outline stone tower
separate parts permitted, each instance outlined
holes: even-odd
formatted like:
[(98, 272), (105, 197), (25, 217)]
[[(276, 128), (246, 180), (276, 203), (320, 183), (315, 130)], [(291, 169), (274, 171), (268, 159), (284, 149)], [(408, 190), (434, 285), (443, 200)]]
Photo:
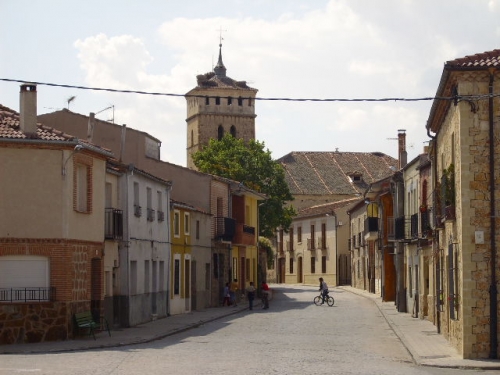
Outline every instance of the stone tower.
[(197, 86), (186, 94), (187, 106), (187, 168), (196, 169), (191, 156), (208, 144), (210, 139), (220, 139), (227, 133), (247, 141), (255, 138), (255, 98), (258, 90), (247, 86), (246, 81), (236, 81), (226, 75), (226, 68), (222, 62), (221, 43), (219, 49), (219, 56), (217, 64), (212, 72), (197, 76)]

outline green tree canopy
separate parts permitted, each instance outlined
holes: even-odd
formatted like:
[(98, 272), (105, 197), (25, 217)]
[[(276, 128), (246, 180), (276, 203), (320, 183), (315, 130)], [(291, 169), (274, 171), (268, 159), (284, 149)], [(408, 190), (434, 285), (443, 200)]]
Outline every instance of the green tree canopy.
[(281, 165), (272, 159), (270, 151), (266, 149), (264, 143), (252, 139), (247, 143), (227, 133), (220, 141), (211, 139), (208, 145), (193, 155), (193, 161), (199, 171), (231, 179), (242, 183), (248, 188), (267, 195), (268, 199), (261, 203), (259, 210), (259, 218), (260, 236), (271, 237), (277, 227), (289, 228), (293, 217), (296, 213), (292, 206), (285, 204), (294, 199), (285, 180), (284, 170)]

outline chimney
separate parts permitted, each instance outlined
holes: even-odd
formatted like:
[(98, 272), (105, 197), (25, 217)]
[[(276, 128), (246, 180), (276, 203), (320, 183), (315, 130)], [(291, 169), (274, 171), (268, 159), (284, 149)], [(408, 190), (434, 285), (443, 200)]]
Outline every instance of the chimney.
[(93, 135), (95, 124), (95, 113), (91, 112), (90, 111), (88, 123), (87, 140), (90, 143), (94, 142), (93, 141)]
[(30, 137), (36, 136), (37, 132), (37, 101), (36, 84), (22, 84), (20, 91), (20, 130), (26, 135)]
[(407, 162), (406, 141), (406, 133), (405, 135), (406, 130), (404, 129), (399, 129), (398, 132), (398, 159), (399, 169), (401, 169), (406, 166)]

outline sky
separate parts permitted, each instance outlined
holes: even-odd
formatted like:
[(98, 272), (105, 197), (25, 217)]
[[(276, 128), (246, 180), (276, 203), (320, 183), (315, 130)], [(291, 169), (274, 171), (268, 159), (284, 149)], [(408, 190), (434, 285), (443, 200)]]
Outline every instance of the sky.
[[(183, 95), (196, 86), (196, 75), (211, 72), (217, 60), (221, 41), (223, 60), (228, 76), (258, 89), (256, 105), (256, 139), (266, 145), (275, 160), (293, 151), (381, 152), (397, 158), (397, 129), (405, 129), (409, 162), (421, 153), (429, 138), (425, 127), (432, 101), (329, 101), (265, 100), (265, 98), (314, 99), (340, 99), (427, 98), (435, 96), (446, 61), (500, 48), (500, 0), (302, 0), (143, 0), (139, 1), (125, 0), (0, 0), (0, 79), (173, 94), (180, 96), (159, 96), (108, 92), (38, 85), (38, 113), (42, 114), (66, 108), (85, 115), (94, 112), (98, 118), (146, 132), (162, 141), (161, 160), (186, 166), (186, 101)], [(19, 82), (0, 81), (0, 103), (19, 112)]]

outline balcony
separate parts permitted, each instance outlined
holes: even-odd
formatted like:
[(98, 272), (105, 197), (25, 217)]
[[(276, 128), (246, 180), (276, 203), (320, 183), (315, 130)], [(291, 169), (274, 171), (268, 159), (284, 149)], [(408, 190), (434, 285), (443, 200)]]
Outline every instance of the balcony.
[(163, 222), (165, 219), (165, 213), (162, 211), (157, 211), (157, 219), (159, 222)]
[(378, 217), (369, 217), (365, 219), (364, 228), (364, 240), (367, 241), (372, 240), (376, 240), (378, 237), (379, 225), (379, 221)]
[(134, 205), (134, 215), (137, 217), (141, 217), (142, 215), (142, 210), (141, 206), (137, 205)]
[(119, 240), (123, 238), (123, 211), (118, 209), (110, 208), (105, 208), (105, 239)]
[(56, 298), (56, 289), (53, 287), (27, 287), (23, 288), (0, 288), (0, 302), (39, 302), (54, 301)]
[(256, 243), (255, 228), (241, 223), (236, 223), (236, 228), (232, 242), (239, 245), (246, 245), (248, 246), (257, 244)]
[(319, 237), (318, 240), (318, 249), (323, 250), (328, 250), (327, 241), (326, 242), (326, 237)]
[(419, 214), (417, 213), (410, 215), (410, 238), (413, 239), (417, 239), (419, 236)]
[(235, 233), (236, 226), (236, 222), (234, 219), (226, 217), (214, 217), (214, 239), (218, 241), (222, 241), (229, 242), (233, 241)]
[(155, 216), (156, 211), (150, 208), (147, 208), (147, 220), (150, 222), (156, 221), (155, 220), (156, 214)]
[(315, 242), (313, 237), (312, 239), (307, 239), (307, 250), (316, 250), (315, 246)]

